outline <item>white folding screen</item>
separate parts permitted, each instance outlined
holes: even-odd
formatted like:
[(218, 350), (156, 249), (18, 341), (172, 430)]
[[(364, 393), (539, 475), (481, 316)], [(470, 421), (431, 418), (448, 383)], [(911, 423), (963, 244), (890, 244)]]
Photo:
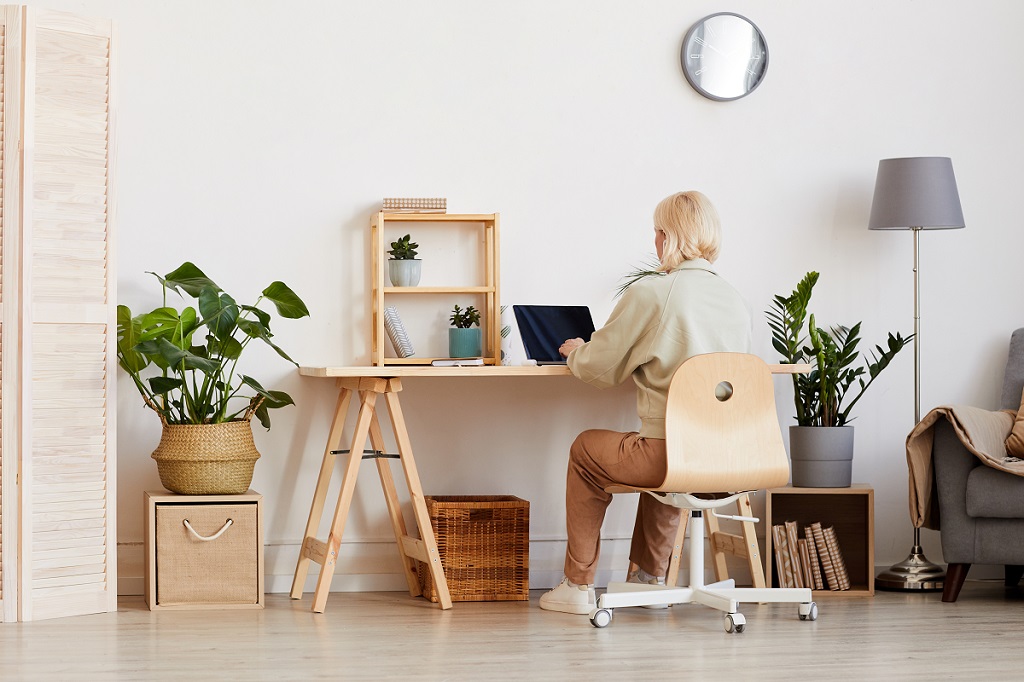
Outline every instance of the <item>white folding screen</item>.
[(4, 618), (26, 620), (116, 610), (115, 455), (116, 313), (113, 262), (113, 36), (110, 22), (24, 7), (4, 6), (3, 227), (3, 263), (0, 403), (2, 450), (2, 572)]

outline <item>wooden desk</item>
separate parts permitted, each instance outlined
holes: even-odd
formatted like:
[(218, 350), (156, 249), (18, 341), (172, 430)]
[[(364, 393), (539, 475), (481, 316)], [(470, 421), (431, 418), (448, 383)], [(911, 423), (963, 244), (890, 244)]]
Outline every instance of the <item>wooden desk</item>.
[[(415, 571), (417, 560), (428, 567), (437, 590), (440, 609), (449, 609), (452, 605), (447, 583), (439, 557), (398, 395), (405, 377), (439, 377), (572, 376), (567, 366), (482, 366), (460, 367), (405, 366), (331, 367), (300, 367), (301, 376), (335, 379), (339, 393), (290, 594), (293, 599), (300, 599), (311, 560), (321, 565), (311, 610), (321, 614), (325, 609), (330, 586), (336, 566), (346, 520), (353, 496), (360, 463), (364, 459), (375, 459), (411, 596), (419, 596), (421, 592)], [(361, 453), (358, 457), (350, 456), (344, 472), (338, 499), (327, 541), (315, 538), (322, 516), (337, 455)], [(397, 459), (401, 462), (410, 496), (419, 538), (408, 535), (393, 476), (385, 459)], [(376, 404), (380, 395), (384, 396), (398, 448), (398, 454), (386, 454)], [(339, 449), (351, 398), (356, 392), (360, 402), (350, 449)], [(768, 365), (773, 373), (788, 374), (810, 371), (808, 365)], [(371, 449), (364, 449), (369, 437)]]

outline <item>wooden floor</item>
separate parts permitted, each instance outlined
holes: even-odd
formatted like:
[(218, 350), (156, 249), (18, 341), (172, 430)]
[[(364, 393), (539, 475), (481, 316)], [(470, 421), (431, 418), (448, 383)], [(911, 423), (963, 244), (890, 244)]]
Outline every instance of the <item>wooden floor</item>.
[(403, 593), (333, 593), (324, 614), (309, 613), (310, 597), (294, 602), (285, 595), (269, 595), (263, 611), (148, 611), (140, 598), (124, 597), (117, 613), (26, 623), (0, 623), (0, 680), (300, 680), (323, 679), (354, 680), (414, 679), (431, 680), (591, 680), (608, 679), (885, 680), (920, 676), (933, 679), (1020, 680), (1024, 675), (1024, 588), (1006, 589), (999, 583), (968, 581), (957, 604), (941, 604), (938, 593), (912, 594), (879, 592), (874, 598), (820, 598), (817, 622), (798, 621), (795, 605), (742, 605), (748, 624), (744, 634), (725, 634), (719, 613), (693, 605), (663, 610), (619, 609), (609, 628), (593, 629), (587, 618), (545, 612), (536, 607), (540, 592), (534, 591), (529, 602), (457, 603), (449, 612)]

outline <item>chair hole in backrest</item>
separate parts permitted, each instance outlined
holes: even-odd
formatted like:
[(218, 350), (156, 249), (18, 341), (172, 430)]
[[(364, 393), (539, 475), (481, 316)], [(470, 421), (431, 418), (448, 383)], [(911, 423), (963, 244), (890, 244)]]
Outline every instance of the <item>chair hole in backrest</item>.
[(730, 399), (733, 394), (733, 385), (727, 381), (720, 381), (715, 388), (715, 397), (720, 402), (724, 402)]

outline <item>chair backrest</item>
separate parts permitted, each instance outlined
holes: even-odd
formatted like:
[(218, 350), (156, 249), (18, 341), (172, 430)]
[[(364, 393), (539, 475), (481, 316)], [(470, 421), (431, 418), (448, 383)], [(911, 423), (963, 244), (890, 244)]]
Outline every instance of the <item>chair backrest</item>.
[(678, 368), (670, 384), (666, 414), (666, 442), (668, 466), (665, 482), (657, 490), (669, 492), (709, 493), (746, 491), (787, 485), (789, 478), (789, 461), (783, 442), (776, 409), (772, 376), (767, 364), (756, 356), (737, 353), (712, 353), (691, 357)]
[(1017, 410), (1021, 403), (1022, 395), (1024, 391), (1024, 327), (1014, 331), (1011, 337), (1009, 352), (1004, 378), (1003, 388), (1000, 408)]

